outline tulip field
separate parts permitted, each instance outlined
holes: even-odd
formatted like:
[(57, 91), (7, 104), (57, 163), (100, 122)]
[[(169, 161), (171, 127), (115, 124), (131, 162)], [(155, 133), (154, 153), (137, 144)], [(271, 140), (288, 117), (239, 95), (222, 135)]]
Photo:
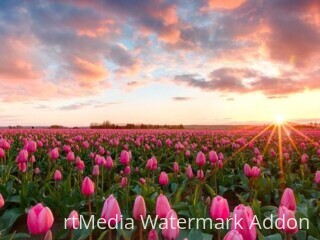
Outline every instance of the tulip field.
[(285, 239), (302, 240), (313, 240), (320, 239), (320, 171), (320, 129), (297, 129), (292, 126), (272, 124), (268, 126), (237, 130), (103, 130), (77, 129), (0, 129), (0, 239), (163, 239), (172, 240), (176, 239), (277, 240)]

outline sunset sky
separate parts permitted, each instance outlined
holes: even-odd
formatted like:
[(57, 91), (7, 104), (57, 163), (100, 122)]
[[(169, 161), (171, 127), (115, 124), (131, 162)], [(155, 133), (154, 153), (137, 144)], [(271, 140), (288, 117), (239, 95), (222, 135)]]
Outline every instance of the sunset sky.
[(15, 125), (44, 125), (59, 124), (67, 126), (87, 126), (92, 122), (107, 120), (115, 123), (222, 124), (268, 122), (280, 113), (285, 119), (297, 121), (320, 121), (320, 0), (179, 0), (175, 1), (165, 0), (51, 0), (0, 0), (0, 126)]

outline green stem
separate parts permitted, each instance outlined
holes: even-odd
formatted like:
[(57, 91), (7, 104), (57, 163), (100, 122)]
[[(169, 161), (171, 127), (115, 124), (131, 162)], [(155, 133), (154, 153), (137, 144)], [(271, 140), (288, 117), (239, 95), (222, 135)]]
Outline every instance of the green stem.
[[(88, 197), (89, 214), (89, 218), (91, 218), (92, 212), (91, 206), (90, 195)], [(90, 234), (89, 239), (92, 240), (92, 231), (91, 226), (90, 224), (89, 229)]]

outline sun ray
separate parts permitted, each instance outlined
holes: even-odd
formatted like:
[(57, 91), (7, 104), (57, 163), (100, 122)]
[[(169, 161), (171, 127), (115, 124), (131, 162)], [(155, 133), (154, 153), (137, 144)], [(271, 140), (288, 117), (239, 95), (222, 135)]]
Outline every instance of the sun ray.
[(283, 128), (286, 134), (286, 135), (288, 138), (291, 144), (299, 155), (301, 155), (300, 152), (291, 136), (290, 135), (290, 134), (286, 126), (287, 125), (283, 125)]
[(263, 155), (265, 155), (266, 152), (268, 147), (269, 146), (274, 135), (276, 129), (276, 125), (273, 125), (273, 128), (269, 136), (265, 147), (263, 151)]
[(310, 143), (315, 144), (315, 141), (310, 138), (304, 134), (300, 131), (298, 130), (294, 127), (289, 124), (284, 124), (291, 129), (296, 133), (304, 138), (310, 142)]
[(283, 163), (283, 159), (282, 142), (282, 125), (278, 125), (278, 144), (279, 160), (280, 176), (280, 184), (281, 188), (284, 188), (285, 183), (284, 174)]

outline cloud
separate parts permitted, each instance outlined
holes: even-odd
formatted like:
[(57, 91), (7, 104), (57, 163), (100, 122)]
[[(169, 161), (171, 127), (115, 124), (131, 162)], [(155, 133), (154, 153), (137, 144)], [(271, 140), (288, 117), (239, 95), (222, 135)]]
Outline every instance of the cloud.
[(187, 101), (193, 99), (192, 97), (173, 97), (171, 98), (175, 101)]
[(313, 79), (310, 74), (306, 79), (296, 79), (292, 76), (288, 76), (270, 77), (266, 76), (262, 73), (252, 69), (221, 68), (213, 71), (208, 75), (207, 79), (199, 77), (200, 76), (196, 74), (176, 75), (173, 81), (178, 84), (184, 84), (190, 87), (198, 88), (207, 91), (213, 91), (231, 93), (239, 93), (241, 94), (254, 92), (258, 92), (262, 93), (271, 99), (276, 98), (283, 98), (295, 93), (303, 92), (307, 89), (320, 89), (319, 76)]

